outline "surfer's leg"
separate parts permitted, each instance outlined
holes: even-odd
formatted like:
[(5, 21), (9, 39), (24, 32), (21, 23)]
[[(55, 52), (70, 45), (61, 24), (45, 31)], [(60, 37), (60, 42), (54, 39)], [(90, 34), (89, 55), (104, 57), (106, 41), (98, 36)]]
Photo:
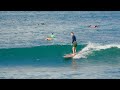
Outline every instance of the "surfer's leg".
[(72, 51), (74, 54), (74, 52), (73, 48), (75, 47), (72, 47)]
[(74, 55), (74, 47), (72, 47), (72, 51)]
[(72, 48), (73, 54), (77, 53), (76, 52), (75, 47)]
[(75, 54), (76, 52), (76, 46), (75, 48)]
[(74, 45), (74, 53), (76, 53), (77, 42), (75, 42)]

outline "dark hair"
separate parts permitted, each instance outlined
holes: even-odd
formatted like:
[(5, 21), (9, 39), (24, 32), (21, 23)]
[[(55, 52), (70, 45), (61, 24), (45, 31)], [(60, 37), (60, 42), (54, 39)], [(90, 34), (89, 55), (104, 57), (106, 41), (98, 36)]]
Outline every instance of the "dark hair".
[(75, 34), (73, 32), (70, 33)]

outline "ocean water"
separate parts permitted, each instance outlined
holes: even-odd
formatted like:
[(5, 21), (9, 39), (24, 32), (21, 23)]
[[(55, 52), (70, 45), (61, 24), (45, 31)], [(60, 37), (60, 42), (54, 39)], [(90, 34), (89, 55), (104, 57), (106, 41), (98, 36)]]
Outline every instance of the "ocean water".
[[(120, 20), (120, 11), (0, 11), (0, 79), (120, 79), (120, 24), (119, 26)], [(66, 54), (72, 53), (71, 39), (70, 32), (74, 32), (76, 36), (78, 44), (77, 51), (77, 55), (72, 58), (66, 59), (62, 58)], [(51, 41), (46, 41), (45, 38), (53, 32), (56, 38)], [(98, 25), (98, 28), (87, 27), (90, 25)]]

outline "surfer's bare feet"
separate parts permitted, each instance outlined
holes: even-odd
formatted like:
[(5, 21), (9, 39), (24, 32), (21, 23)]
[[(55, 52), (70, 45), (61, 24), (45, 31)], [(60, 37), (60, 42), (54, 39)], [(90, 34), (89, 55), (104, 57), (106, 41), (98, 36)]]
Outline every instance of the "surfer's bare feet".
[(74, 56), (77, 54), (75, 53), (71, 54)]

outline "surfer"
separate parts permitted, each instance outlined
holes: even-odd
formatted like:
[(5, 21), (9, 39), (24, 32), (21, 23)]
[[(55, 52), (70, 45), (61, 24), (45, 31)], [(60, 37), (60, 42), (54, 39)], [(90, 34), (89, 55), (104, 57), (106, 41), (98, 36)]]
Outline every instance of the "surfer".
[(97, 28), (99, 26), (97, 25), (90, 25), (87, 27), (93, 28)]
[(45, 25), (45, 23), (41, 23), (41, 25)]
[(76, 37), (73, 32), (71, 32), (72, 40), (72, 46), (73, 44), (72, 50), (74, 56), (76, 54), (76, 50), (77, 44)]
[(45, 39), (46, 40), (51, 41), (54, 37), (55, 39), (55, 36), (53, 32), (50, 36)]

